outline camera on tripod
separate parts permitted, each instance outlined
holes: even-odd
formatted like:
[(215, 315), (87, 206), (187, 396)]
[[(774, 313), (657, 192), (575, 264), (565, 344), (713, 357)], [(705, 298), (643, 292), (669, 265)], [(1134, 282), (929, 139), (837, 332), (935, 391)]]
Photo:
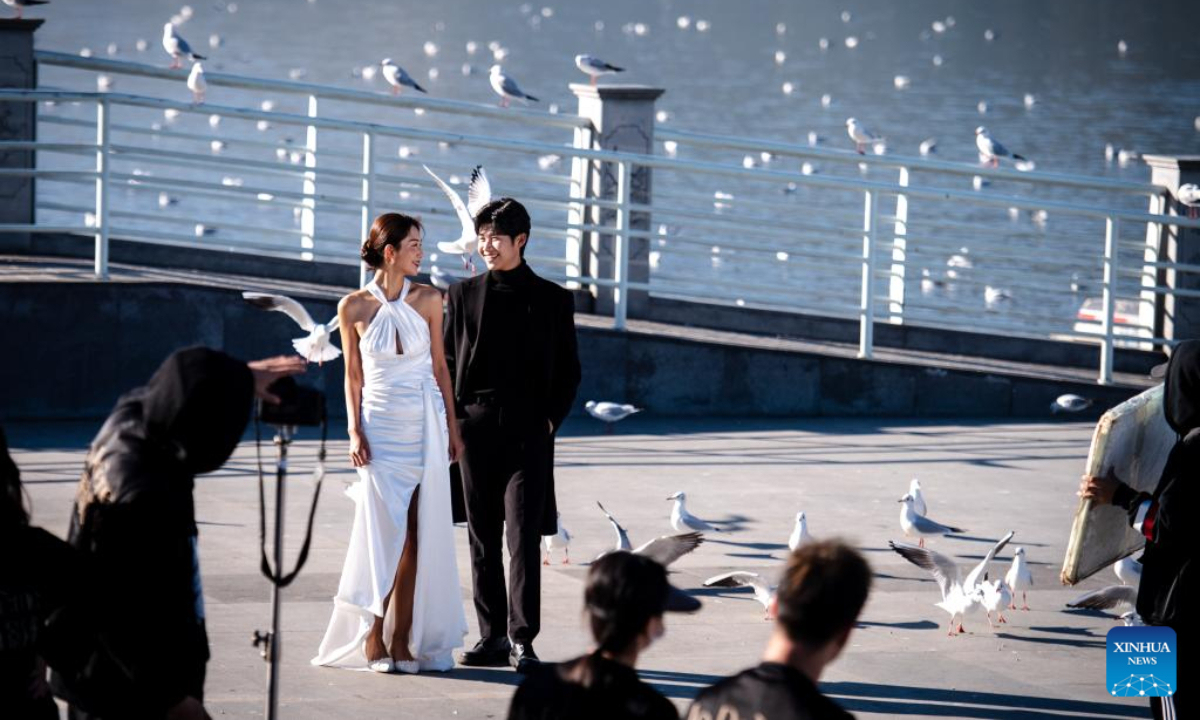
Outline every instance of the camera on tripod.
[(259, 419), (262, 423), (278, 427), (321, 426), (326, 420), (326, 403), (324, 393), (314, 388), (298, 384), (292, 377), (285, 377), (275, 381), (268, 389), (280, 399), (279, 405), (260, 401), (258, 408)]

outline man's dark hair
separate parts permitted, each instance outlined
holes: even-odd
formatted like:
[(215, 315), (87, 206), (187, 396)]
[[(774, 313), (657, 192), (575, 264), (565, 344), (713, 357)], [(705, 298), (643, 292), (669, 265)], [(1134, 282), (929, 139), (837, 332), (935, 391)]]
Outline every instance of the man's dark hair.
[[(491, 201), (478, 212), (474, 220), (475, 231), (477, 235), (484, 226), (491, 225), (493, 234), (511, 237), (515, 243), (518, 234), (526, 234), (527, 238), (531, 230), (531, 221), (527, 210), (521, 203), (511, 198), (505, 197)], [(527, 244), (519, 250), (523, 259)]]
[(0, 531), (6, 530), (29, 524), (29, 513), (25, 504), (25, 497), (18, 468), (9, 453), (7, 441), (3, 428), (0, 428)]
[(864, 556), (840, 541), (823, 541), (804, 545), (791, 554), (777, 590), (778, 621), (792, 640), (814, 649), (822, 646), (854, 624), (866, 600), (871, 584), (871, 570)]
[(600, 650), (616, 653), (623, 652), (630, 648), (651, 618), (662, 615), (669, 588), (665, 567), (649, 558), (628, 552), (618, 551), (607, 554), (592, 564), (588, 574), (585, 592), (585, 609), (594, 638)]

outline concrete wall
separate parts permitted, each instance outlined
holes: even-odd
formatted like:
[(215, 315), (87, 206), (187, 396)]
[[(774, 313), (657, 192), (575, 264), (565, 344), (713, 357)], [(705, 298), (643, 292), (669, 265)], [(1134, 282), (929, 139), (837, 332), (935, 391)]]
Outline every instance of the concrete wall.
[[(1138, 392), (1129, 388), (1111, 388), (1031, 379), (701, 342), (600, 329), (580, 329), (579, 337), (584, 376), (575, 413), (579, 415), (585, 399), (608, 399), (635, 403), (660, 416), (849, 416), (1046, 417), (1051, 400), (1064, 391), (1097, 397), (1097, 412)], [(239, 290), (163, 283), (14, 283), (0, 283), (0, 323), (10, 344), (0, 356), (0, 421), (23, 419), (92, 419), (106, 416), (119, 394), (141, 384), (171, 350), (193, 344), (206, 344), (248, 360), (287, 352), (298, 331), (286, 317), (252, 308), (240, 299)], [(311, 365), (306, 381), (327, 392), (332, 416), (344, 417), (341, 359), (320, 367)], [(333, 301), (302, 299), (315, 318), (331, 318), (336, 309)]]

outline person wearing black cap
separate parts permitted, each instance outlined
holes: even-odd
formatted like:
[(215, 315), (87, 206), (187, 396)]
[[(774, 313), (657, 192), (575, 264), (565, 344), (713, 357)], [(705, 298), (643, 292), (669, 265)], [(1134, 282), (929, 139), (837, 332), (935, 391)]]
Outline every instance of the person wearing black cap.
[(596, 646), (592, 652), (564, 663), (540, 665), (531, 671), (514, 696), (509, 713), (509, 720), (549, 720), (553, 718), (597, 719), (626, 718), (637, 720), (678, 720), (678, 714), (673, 704), (654, 689), (640, 680), (634, 668), (639, 654), (665, 633), (664, 612), (694, 612), (700, 608), (699, 601), (669, 584), (665, 568), (654, 560), (628, 552), (618, 551), (606, 555), (595, 562), (588, 572), (584, 613), (589, 622)]
[[(1145, 549), (1141, 559), (1143, 569), (1135, 609), (1146, 624), (1172, 627), (1181, 646), (1190, 647), (1191, 621), (1186, 618), (1188, 574), (1195, 550), (1194, 537), (1189, 530), (1190, 515), (1197, 509), (1195, 491), (1200, 479), (1200, 340), (1189, 340), (1176, 345), (1166, 366), (1158, 366), (1152, 374), (1164, 380), (1163, 408), (1166, 421), (1178, 436), (1153, 493), (1139, 492), (1122, 482), (1111, 469), (1105, 476), (1083, 476), (1079, 494), (1099, 505), (1111, 504), (1127, 511), (1131, 526), (1145, 537)], [(1188, 717), (1187, 712), (1181, 712), (1178, 690), (1173, 696), (1149, 699), (1154, 718)]]
[(868, 595), (871, 582), (871, 570), (866, 560), (850, 546), (837, 541), (823, 541), (802, 546), (791, 554), (772, 603), (771, 614), (776, 617), (776, 625), (760, 664), (701, 691), (689, 710), (687, 720), (714, 720), (718, 718), (766, 718), (770, 720), (846, 720), (854, 717), (820, 692), (817, 683), (824, 669), (838, 657), (846, 644)]

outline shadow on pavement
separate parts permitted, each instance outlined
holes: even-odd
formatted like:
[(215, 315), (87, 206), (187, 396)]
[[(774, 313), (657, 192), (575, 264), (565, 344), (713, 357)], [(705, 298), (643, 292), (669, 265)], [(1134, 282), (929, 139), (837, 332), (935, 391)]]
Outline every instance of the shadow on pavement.
[(1148, 708), (1105, 703), (1012, 695), (1006, 694), (853, 682), (821, 682), (822, 691), (834, 698), (842, 707), (851, 712), (868, 712), (892, 715), (920, 715), (973, 718), (1010, 718), (1020, 720), (1043, 720), (1100, 716), (1148, 717)]

